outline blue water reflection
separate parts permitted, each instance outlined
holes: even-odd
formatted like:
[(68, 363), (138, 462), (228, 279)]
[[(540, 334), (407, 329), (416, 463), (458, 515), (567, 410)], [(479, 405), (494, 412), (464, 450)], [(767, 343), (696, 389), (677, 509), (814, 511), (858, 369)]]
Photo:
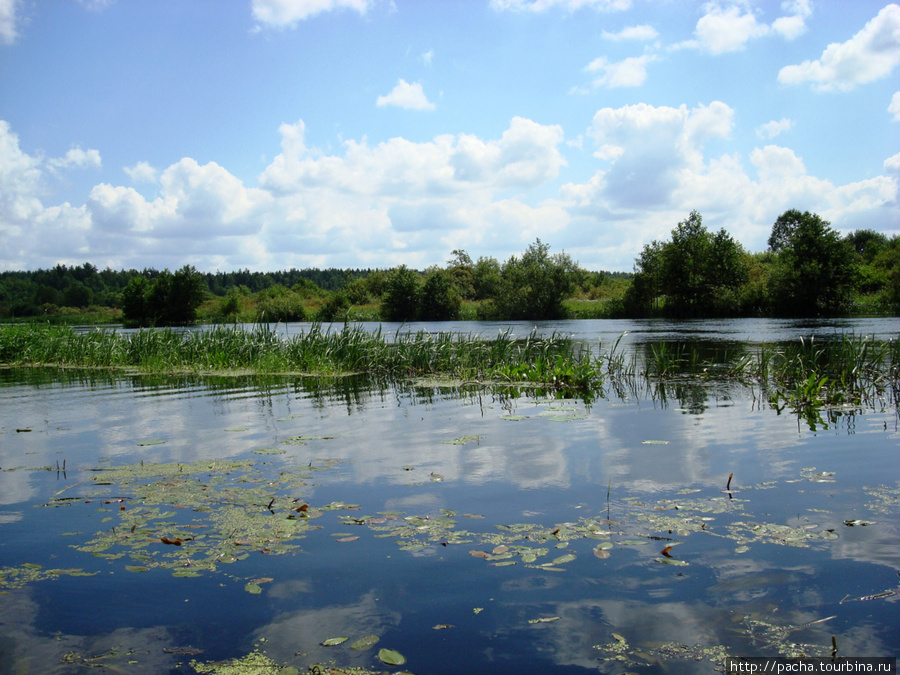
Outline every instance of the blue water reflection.
[[(104, 662), (131, 672), (195, 672), (188, 663), (240, 657), (258, 648), (279, 664), (305, 669), (312, 662), (385, 670), (374, 656), (380, 646), (400, 650), (415, 673), (715, 672), (719, 653), (778, 656), (791, 643), (814, 654), (830, 654), (832, 634), (845, 655), (882, 656), (897, 653), (896, 615), (900, 545), (897, 466), (898, 420), (895, 407), (855, 410), (813, 430), (788, 412), (779, 414), (740, 386), (716, 385), (696, 390), (683, 382), (633, 389), (625, 397), (610, 389), (590, 402), (538, 392), (378, 383), (365, 379), (139, 377), (92, 373), (6, 370), (0, 374), (0, 567), (7, 582), (26, 563), (41, 567), (33, 581), (8, 585), (0, 601), (0, 672), (81, 672)], [(137, 463), (216, 461), (249, 460), (254, 464), (242, 486), (278, 494), (284, 478), (320, 468), (290, 494), (316, 510), (338, 501), (359, 509), (322, 511), (296, 548), (278, 556), (255, 546), (247, 556), (188, 579), (157, 563), (181, 556), (189, 568), (192, 541), (177, 550), (154, 541), (139, 549), (117, 544), (108, 550), (124, 557), (98, 557), (75, 547), (115, 528), (126, 531), (124, 516), (150, 508), (121, 485), (96, 485), (97, 469)], [(205, 527), (211, 512), (173, 503), (171, 520)], [(326, 638), (379, 636), (372, 650), (320, 646)], [(504, 558), (503, 546), (548, 549), (538, 559)], [(75, 568), (95, 576), (40, 577), (46, 570)], [(263, 504), (254, 507), (261, 518), (284, 518)], [(763, 338), (742, 326), (735, 339)], [(128, 571), (139, 562), (149, 571)]]

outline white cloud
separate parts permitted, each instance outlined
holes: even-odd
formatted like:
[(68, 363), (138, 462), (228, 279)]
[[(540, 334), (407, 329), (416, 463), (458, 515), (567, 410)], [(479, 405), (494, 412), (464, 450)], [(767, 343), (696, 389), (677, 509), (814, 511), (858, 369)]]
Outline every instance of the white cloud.
[(600, 73), (593, 83), (594, 87), (606, 86), (611, 88), (626, 87), (636, 87), (642, 85), (647, 79), (647, 65), (657, 60), (655, 55), (646, 54), (639, 57), (630, 57), (615, 63), (611, 63), (604, 57), (597, 58), (586, 67), (587, 72)]
[(379, 107), (390, 106), (395, 106), (412, 110), (434, 110), (436, 106), (428, 100), (424, 93), (421, 83), (409, 83), (401, 78), (391, 92), (386, 95), (380, 96), (376, 99), (376, 103)]
[(759, 138), (771, 139), (790, 129), (792, 126), (792, 121), (787, 118), (783, 118), (780, 120), (773, 120), (757, 128), (756, 133)]
[(824, 91), (847, 91), (859, 85), (888, 76), (900, 62), (900, 5), (891, 4), (886, 6), (857, 33), (845, 43), (831, 43), (818, 60), (783, 67), (779, 72), (778, 81), (789, 85), (811, 82), (818, 89)]
[(631, 40), (648, 41), (653, 40), (658, 37), (658, 32), (652, 26), (646, 25), (636, 25), (638, 26), (627, 27), (616, 33), (610, 33), (604, 30), (602, 34), (604, 39), (615, 41)]
[(363, 15), (373, 3), (373, 0), (252, 0), (252, 12), (255, 19), (259, 22), (269, 27), (288, 27), (321, 13), (343, 9), (352, 9)]
[(806, 31), (806, 20), (812, 13), (811, 0), (789, 0), (781, 4), (781, 9), (789, 14), (776, 19), (770, 26), (760, 21), (752, 11), (742, 9), (744, 3), (734, 2), (725, 7), (720, 2), (711, 2), (706, 5), (706, 14), (698, 20), (695, 31), (696, 39), (674, 45), (671, 49), (702, 49), (711, 54), (716, 55), (743, 50), (751, 40), (774, 34), (788, 40), (794, 40)]
[(144, 160), (131, 167), (124, 167), (123, 169), (128, 176), (136, 183), (155, 183), (157, 179), (157, 170)]
[(241, 181), (213, 161), (200, 166), (194, 159), (184, 158), (166, 169), (159, 178), (159, 196), (150, 202), (133, 189), (102, 184), (94, 186), (88, 201), (96, 226), (110, 231), (127, 232), (158, 237), (173, 237), (194, 240), (258, 233), (260, 227), (258, 216), (271, 200), (271, 195), (257, 188), (246, 188)]
[(117, 0), (78, 0), (78, 2), (88, 9), (94, 11), (99, 11), (104, 9), (115, 2)]
[(17, 18), (16, 14), (18, 6), (18, 0), (0, 0), (0, 45), (12, 45), (15, 41), (18, 35), (16, 25)]
[(884, 169), (886, 173), (900, 178), (900, 152), (884, 161)]
[(888, 112), (893, 116), (894, 121), (900, 121), (900, 92), (896, 92), (892, 97), (891, 101), (888, 108)]
[(695, 32), (700, 45), (706, 50), (713, 54), (719, 54), (736, 51), (743, 49), (749, 40), (766, 35), (770, 31), (767, 25), (759, 23), (752, 13), (742, 13), (739, 7), (733, 6), (723, 10), (718, 4), (713, 4), (708, 9), (707, 13), (698, 20)]
[(38, 197), (42, 190), (41, 158), (28, 155), (20, 149), (18, 135), (11, 131), (10, 125), (5, 120), (0, 120), (0, 232), (9, 232), (12, 228), (22, 226), (28, 219), (42, 210), (42, 205)]
[(812, 13), (812, 5), (811, 0), (789, 0), (782, 3), (782, 8), (790, 15), (778, 18), (772, 25), (772, 30), (788, 40), (793, 40), (806, 32), (806, 20)]
[[(303, 121), (280, 126), (281, 151), (250, 187), (219, 164), (186, 158), (164, 169), (142, 194), (133, 187), (103, 182), (94, 186), (84, 204), (48, 204), (50, 161), (22, 151), (8, 124), (0, 120), (0, 247), (7, 270), (91, 261), (102, 266), (176, 268), (188, 262), (202, 269), (284, 269), (292, 267), (383, 267), (403, 263), (420, 268), (445, 260), (454, 247), (503, 259), (541, 236), (590, 265), (629, 270), (644, 243), (663, 237), (693, 209), (699, 210), (710, 228), (724, 227), (749, 250), (763, 250), (774, 219), (787, 208), (810, 209), (846, 231), (876, 219), (882, 231), (900, 230), (895, 206), (900, 175), (900, 154), (884, 160), (884, 175), (843, 185), (808, 174), (802, 158), (791, 148), (765, 144), (742, 158), (738, 152), (708, 157), (709, 140), (730, 137), (736, 112), (720, 101), (687, 108), (641, 104), (598, 110), (585, 137), (595, 143), (596, 171), (583, 182), (566, 182), (555, 197), (535, 201), (536, 190), (557, 181), (566, 163), (560, 151), (566, 139), (561, 128), (516, 116), (497, 138), (483, 138), (468, 134), (444, 134), (422, 143), (397, 137), (372, 145), (363, 138), (345, 141), (339, 152), (324, 152), (309, 146)], [(135, 184), (156, 174), (146, 162), (125, 169)]]
[(602, 172), (602, 180), (597, 185), (608, 208), (615, 210), (637, 210), (669, 203), (673, 193), (678, 187), (682, 171), (699, 167), (703, 143), (708, 138), (729, 136), (733, 123), (733, 110), (724, 103), (714, 102), (707, 106), (699, 106), (689, 111), (684, 104), (679, 108), (653, 106), (641, 103), (616, 109), (604, 107), (595, 114), (589, 134), (598, 144), (598, 158), (613, 162), (609, 169)]
[(710, 229), (724, 228), (751, 251), (763, 250), (774, 219), (789, 208), (801, 208), (817, 212), (845, 231), (876, 219), (882, 231), (900, 230), (900, 218), (894, 213), (900, 174), (900, 154), (885, 162), (885, 175), (842, 185), (809, 174), (801, 157), (789, 148), (770, 145), (751, 151), (748, 169), (738, 152), (717, 157), (706, 157), (705, 145), (711, 139), (729, 137), (734, 123), (734, 111), (721, 101), (692, 108), (657, 107), (641, 104), (598, 110), (588, 134), (597, 143), (596, 157), (604, 166), (584, 183), (568, 183), (560, 189), (559, 202), (571, 220), (558, 239), (574, 254), (584, 251), (602, 257), (617, 269), (628, 269), (643, 245), (654, 239), (666, 238), (673, 226), (693, 209), (699, 209)]
[(100, 168), (102, 164), (99, 151), (95, 149), (83, 150), (80, 148), (73, 148), (68, 151), (64, 157), (48, 160), (47, 164), (51, 170), (78, 168)]
[(491, 0), (490, 5), (496, 10), (506, 10), (521, 11), (542, 12), (554, 7), (561, 7), (570, 11), (574, 11), (586, 7), (602, 11), (624, 11), (631, 7), (631, 0)]
[(434, 54), (434, 50), (429, 50), (420, 56), (422, 60), (425, 65), (431, 65), (433, 60)]

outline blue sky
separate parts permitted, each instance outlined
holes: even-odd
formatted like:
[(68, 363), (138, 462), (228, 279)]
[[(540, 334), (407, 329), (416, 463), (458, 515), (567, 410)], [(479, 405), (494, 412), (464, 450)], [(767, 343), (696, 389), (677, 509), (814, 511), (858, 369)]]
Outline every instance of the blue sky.
[(698, 209), (711, 231), (723, 227), (750, 251), (762, 251), (775, 218), (790, 207), (817, 212), (843, 233), (864, 227), (900, 235), (900, 5), (864, 0), (724, 0), (718, 3), (677, 0), (0, 0), (0, 271), (90, 262), (99, 267), (220, 270), (444, 265), (454, 249), (504, 260), (540, 237), (554, 252), (564, 250), (588, 269), (630, 271), (641, 248)]

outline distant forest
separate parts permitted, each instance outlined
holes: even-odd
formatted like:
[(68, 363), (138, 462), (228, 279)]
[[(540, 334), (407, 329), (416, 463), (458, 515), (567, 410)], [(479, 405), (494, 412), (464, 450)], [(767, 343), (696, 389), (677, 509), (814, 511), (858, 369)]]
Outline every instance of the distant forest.
[(524, 252), (502, 263), (488, 256), (473, 260), (465, 250), (454, 250), (445, 265), (416, 270), (401, 266), (391, 269), (295, 269), (273, 272), (201, 272), (188, 265), (179, 270), (101, 270), (88, 262), (78, 266), (58, 265), (51, 269), (0, 272), (0, 315), (3, 319), (94, 323), (123, 322), (134, 325), (171, 325), (197, 322), (243, 322), (381, 320), (385, 321), (655, 317), (684, 317), (897, 315), (900, 310), (900, 240), (867, 228), (842, 236), (816, 214), (789, 209), (774, 222), (766, 251), (750, 254), (723, 229), (710, 233), (696, 210), (672, 229), (670, 240), (647, 243), (635, 261), (633, 273), (587, 271), (563, 252), (551, 254), (549, 245), (538, 239)]

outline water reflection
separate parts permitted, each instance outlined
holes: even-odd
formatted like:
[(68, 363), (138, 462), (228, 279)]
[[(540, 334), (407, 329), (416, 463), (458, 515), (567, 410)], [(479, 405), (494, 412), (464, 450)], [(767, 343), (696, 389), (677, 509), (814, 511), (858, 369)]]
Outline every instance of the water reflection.
[[(612, 382), (590, 400), (535, 388), (497, 388), (433, 382), (390, 383), (358, 376), (344, 378), (147, 376), (9, 369), (0, 373), (0, 571), (32, 562), (43, 570), (78, 567), (98, 576), (39, 580), (0, 596), (1, 670), (43, 673), (35, 663), (58, 665), (68, 652), (100, 654), (114, 642), (139, 663), (128, 672), (168, 672), (195, 647), (203, 660), (240, 656), (261, 645), (274, 660), (301, 668), (320, 661), (374, 668), (374, 652), (320, 646), (328, 637), (378, 635), (382, 645), (407, 655), (412, 672), (542, 673), (571, 668), (611, 672), (683, 672), (700, 661), (711, 673), (721, 652), (775, 655), (789, 642), (827, 651), (835, 633), (845, 654), (884, 655), (900, 647), (892, 632), (898, 592), (869, 601), (861, 598), (897, 588), (896, 561), (900, 555), (896, 478), (897, 414), (892, 404), (823, 411), (824, 426), (772, 408), (763, 394), (751, 388), (692, 377)], [(94, 485), (95, 469), (129, 464), (232, 459), (252, 462), (246, 476), (213, 476), (207, 471), (177, 479), (210, 485), (203, 505), (177, 502), (165, 518), (199, 529), (219, 503), (250, 509), (240, 498), (246, 492), (257, 506), (273, 499), (301, 498), (315, 511), (337, 500), (359, 509), (319, 513), (295, 548), (280, 556), (256, 549), (195, 579), (174, 578), (155, 562), (186, 556), (189, 546), (167, 548), (156, 537), (134, 548), (111, 530), (156, 504), (136, 501), (127, 484)], [(489, 558), (499, 545), (548, 549), (539, 557)], [(112, 541), (107, 559), (73, 547), (102, 536)], [(274, 522), (284, 514), (272, 503), (251, 513)], [(70, 495), (73, 504), (54, 509), (33, 507)], [(124, 513), (99, 502), (110, 497), (126, 498)], [(594, 547), (605, 540), (612, 546), (604, 558)], [(133, 609), (116, 602), (123, 596), (134, 600)], [(255, 581), (262, 590), (252, 594), (244, 588)], [(558, 570), (540, 566), (556, 558)]]

